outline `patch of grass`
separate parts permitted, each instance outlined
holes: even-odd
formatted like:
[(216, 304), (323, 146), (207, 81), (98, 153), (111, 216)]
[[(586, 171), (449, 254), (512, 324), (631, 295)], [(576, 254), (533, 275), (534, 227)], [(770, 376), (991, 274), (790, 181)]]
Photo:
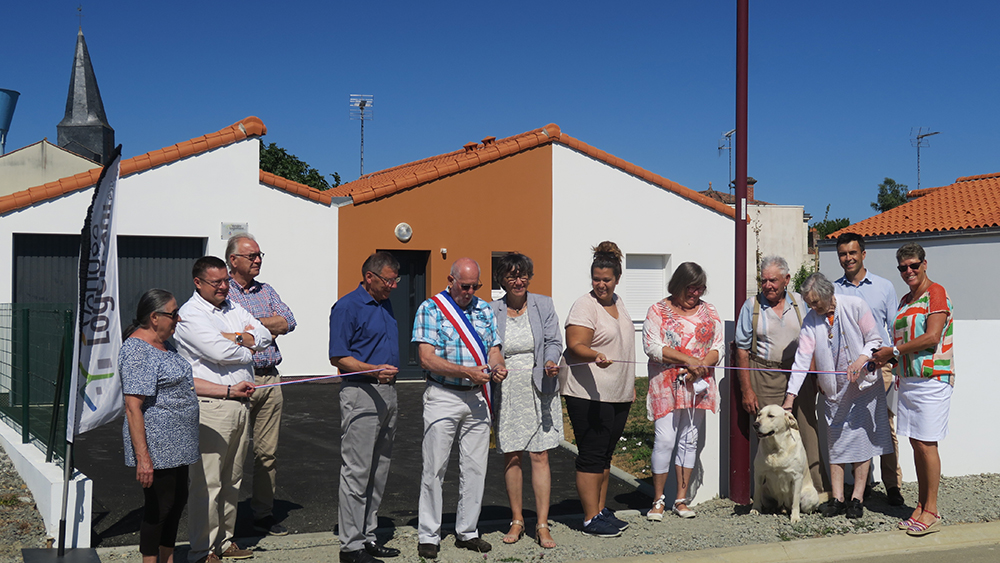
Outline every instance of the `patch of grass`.
[(523, 562), (523, 560), (517, 557), (511, 557), (513, 556), (509, 557), (505, 557), (500, 559), (496, 559), (501, 563), (516, 563)]
[(17, 506), (21, 504), (21, 501), (19, 497), (16, 493), (7, 493), (3, 494), (0, 494), (0, 506)]
[[(613, 465), (640, 479), (651, 477), (651, 456), (655, 432), (653, 422), (647, 419), (646, 398), (648, 391), (648, 378), (636, 378), (635, 383), (636, 397), (631, 407), (622, 438), (615, 450), (612, 461)], [(564, 401), (563, 405), (564, 433), (566, 440), (574, 444), (576, 443), (566, 410)]]

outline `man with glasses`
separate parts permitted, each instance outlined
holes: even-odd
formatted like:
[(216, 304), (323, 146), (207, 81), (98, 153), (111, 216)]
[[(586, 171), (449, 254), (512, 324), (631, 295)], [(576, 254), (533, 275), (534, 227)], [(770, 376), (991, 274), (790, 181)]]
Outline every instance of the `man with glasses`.
[[(294, 330), (297, 322), (290, 310), (271, 285), (257, 281), (264, 255), (254, 237), (248, 233), (238, 233), (229, 239), (226, 250), (229, 272), (230, 299), (248, 311), (268, 329), (272, 337), (271, 345), (253, 355), (254, 385), (258, 386), (279, 383), (281, 379), (277, 367), (283, 358), (276, 342), (278, 337)], [(276, 386), (259, 390), (250, 397), (250, 424), (252, 429), (254, 461), (251, 504), (254, 530), (270, 535), (285, 536), (289, 531), (272, 516), (276, 484), (276, 456), (283, 403), (282, 387)]]
[[(747, 300), (741, 308), (735, 331), (735, 362), (737, 367), (748, 368), (738, 372), (743, 408), (753, 417), (762, 406), (783, 404), (791, 369), (795, 358), (802, 321), (808, 310), (801, 296), (787, 288), (791, 278), (787, 261), (779, 256), (767, 256), (760, 262), (761, 293)], [(829, 496), (830, 480), (821, 457), (817, 427), (816, 406), (817, 392), (815, 378), (808, 377), (795, 400), (793, 409), (807, 456), (811, 479), (822, 500)]]
[[(844, 275), (833, 282), (835, 293), (860, 297), (867, 303), (873, 314), (879, 334), (883, 342), (891, 342), (892, 327), (897, 309), (898, 301), (895, 290), (891, 282), (868, 271), (863, 264), (866, 256), (864, 237), (855, 233), (848, 232), (837, 236), (837, 253), (840, 264), (844, 271)], [(899, 487), (902, 482), (901, 468), (898, 463), (898, 442), (895, 429), (894, 403), (887, 398), (887, 404), (890, 430), (893, 447), (893, 453), (880, 456), (880, 469), (881, 477), (886, 488), (887, 502), (893, 506), (900, 506), (905, 503)], [(882, 369), (883, 380), (886, 393), (892, 388), (893, 378), (891, 365), (886, 364)], [(871, 471), (868, 477), (871, 483)]]
[(236, 519), (236, 508), (249, 441), (249, 402), (253, 392), (253, 352), (265, 349), (271, 342), (271, 333), (244, 308), (228, 299), (230, 278), (224, 261), (212, 255), (197, 259), (193, 268), (195, 292), (179, 311), (182, 321), (177, 325), (175, 336), (179, 353), (191, 363), (200, 410), (199, 437), (201, 460), (190, 467), (188, 511), (190, 543), (189, 562), (200, 563), (217, 561), (221, 558), (249, 559), (253, 553), (233, 543)]
[(442, 488), (449, 456), (456, 438), (459, 444), (460, 487), (455, 526), (457, 547), (485, 553), (491, 550), (491, 545), (480, 537), (477, 527), (484, 489), (491, 418), (488, 391), (489, 381), (502, 381), (507, 374), (495, 317), (489, 304), (474, 295), (481, 286), (479, 265), (473, 259), (461, 258), (454, 263), (448, 278), (449, 288), (420, 304), (415, 317), (412, 341), (418, 343), (418, 354), (428, 382), (423, 397), (424, 436), (422, 446), (423, 463), (419, 501), (418, 556), (427, 559), (437, 558), (441, 536), (442, 508)]
[(357, 288), (337, 301), (330, 313), (329, 359), (342, 374), (340, 390), (341, 438), (341, 465), (338, 504), (340, 560), (345, 563), (382, 563), (377, 557), (396, 557), (401, 551), (377, 544), (375, 532), (378, 526), (378, 511), (388, 475), (397, 418), (397, 396), (394, 383), (400, 361), (398, 326), (389, 299), (390, 293), (398, 284), (399, 261), (388, 252), (377, 252), (368, 257), (361, 269), (363, 279)]

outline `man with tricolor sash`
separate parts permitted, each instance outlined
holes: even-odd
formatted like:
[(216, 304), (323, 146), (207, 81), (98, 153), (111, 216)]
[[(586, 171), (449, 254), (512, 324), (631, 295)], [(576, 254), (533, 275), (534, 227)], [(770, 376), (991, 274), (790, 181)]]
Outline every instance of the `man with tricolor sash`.
[(479, 537), (478, 524), (485, 483), (491, 414), (489, 381), (503, 381), (507, 373), (500, 347), (501, 343), (494, 315), (488, 303), (476, 297), (475, 293), (481, 286), (479, 265), (473, 259), (461, 258), (454, 263), (448, 276), (449, 288), (422, 303), (416, 312), (412, 341), (418, 343), (418, 354), (428, 382), (423, 397), (424, 437), (422, 445), (423, 464), (419, 501), (418, 555), (426, 559), (436, 558), (441, 540), (442, 504), (442, 487), (452, 446), (458, 438), (461, 476), (455, 527), (457, 547), (479, 552), (490, 552), (491, 545)]

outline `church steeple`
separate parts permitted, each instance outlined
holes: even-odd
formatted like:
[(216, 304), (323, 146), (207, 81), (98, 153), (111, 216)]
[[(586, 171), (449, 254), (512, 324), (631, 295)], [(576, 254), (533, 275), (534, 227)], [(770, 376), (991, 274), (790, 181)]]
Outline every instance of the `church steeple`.
[(115, 147), (114, 132), (107, 119), (83, 33), (81, 28), (78, 35), (64, 119), (57, 125), (58, 145), (71, 151), (101, 164), (109, 157)]

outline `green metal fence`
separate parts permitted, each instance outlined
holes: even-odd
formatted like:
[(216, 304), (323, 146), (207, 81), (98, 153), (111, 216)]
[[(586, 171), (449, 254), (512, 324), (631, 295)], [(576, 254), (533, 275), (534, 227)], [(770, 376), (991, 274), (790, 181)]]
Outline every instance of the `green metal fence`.
[(31, 303), (0, 304), (0, 418), (10, 426), (20, 430), (23, 443), (32, 443), (46, 454), (46, 461), (65, 457), (66, 406), (69, 394), (70, 367), (72, 362), (73, 316), (73, 304)]

